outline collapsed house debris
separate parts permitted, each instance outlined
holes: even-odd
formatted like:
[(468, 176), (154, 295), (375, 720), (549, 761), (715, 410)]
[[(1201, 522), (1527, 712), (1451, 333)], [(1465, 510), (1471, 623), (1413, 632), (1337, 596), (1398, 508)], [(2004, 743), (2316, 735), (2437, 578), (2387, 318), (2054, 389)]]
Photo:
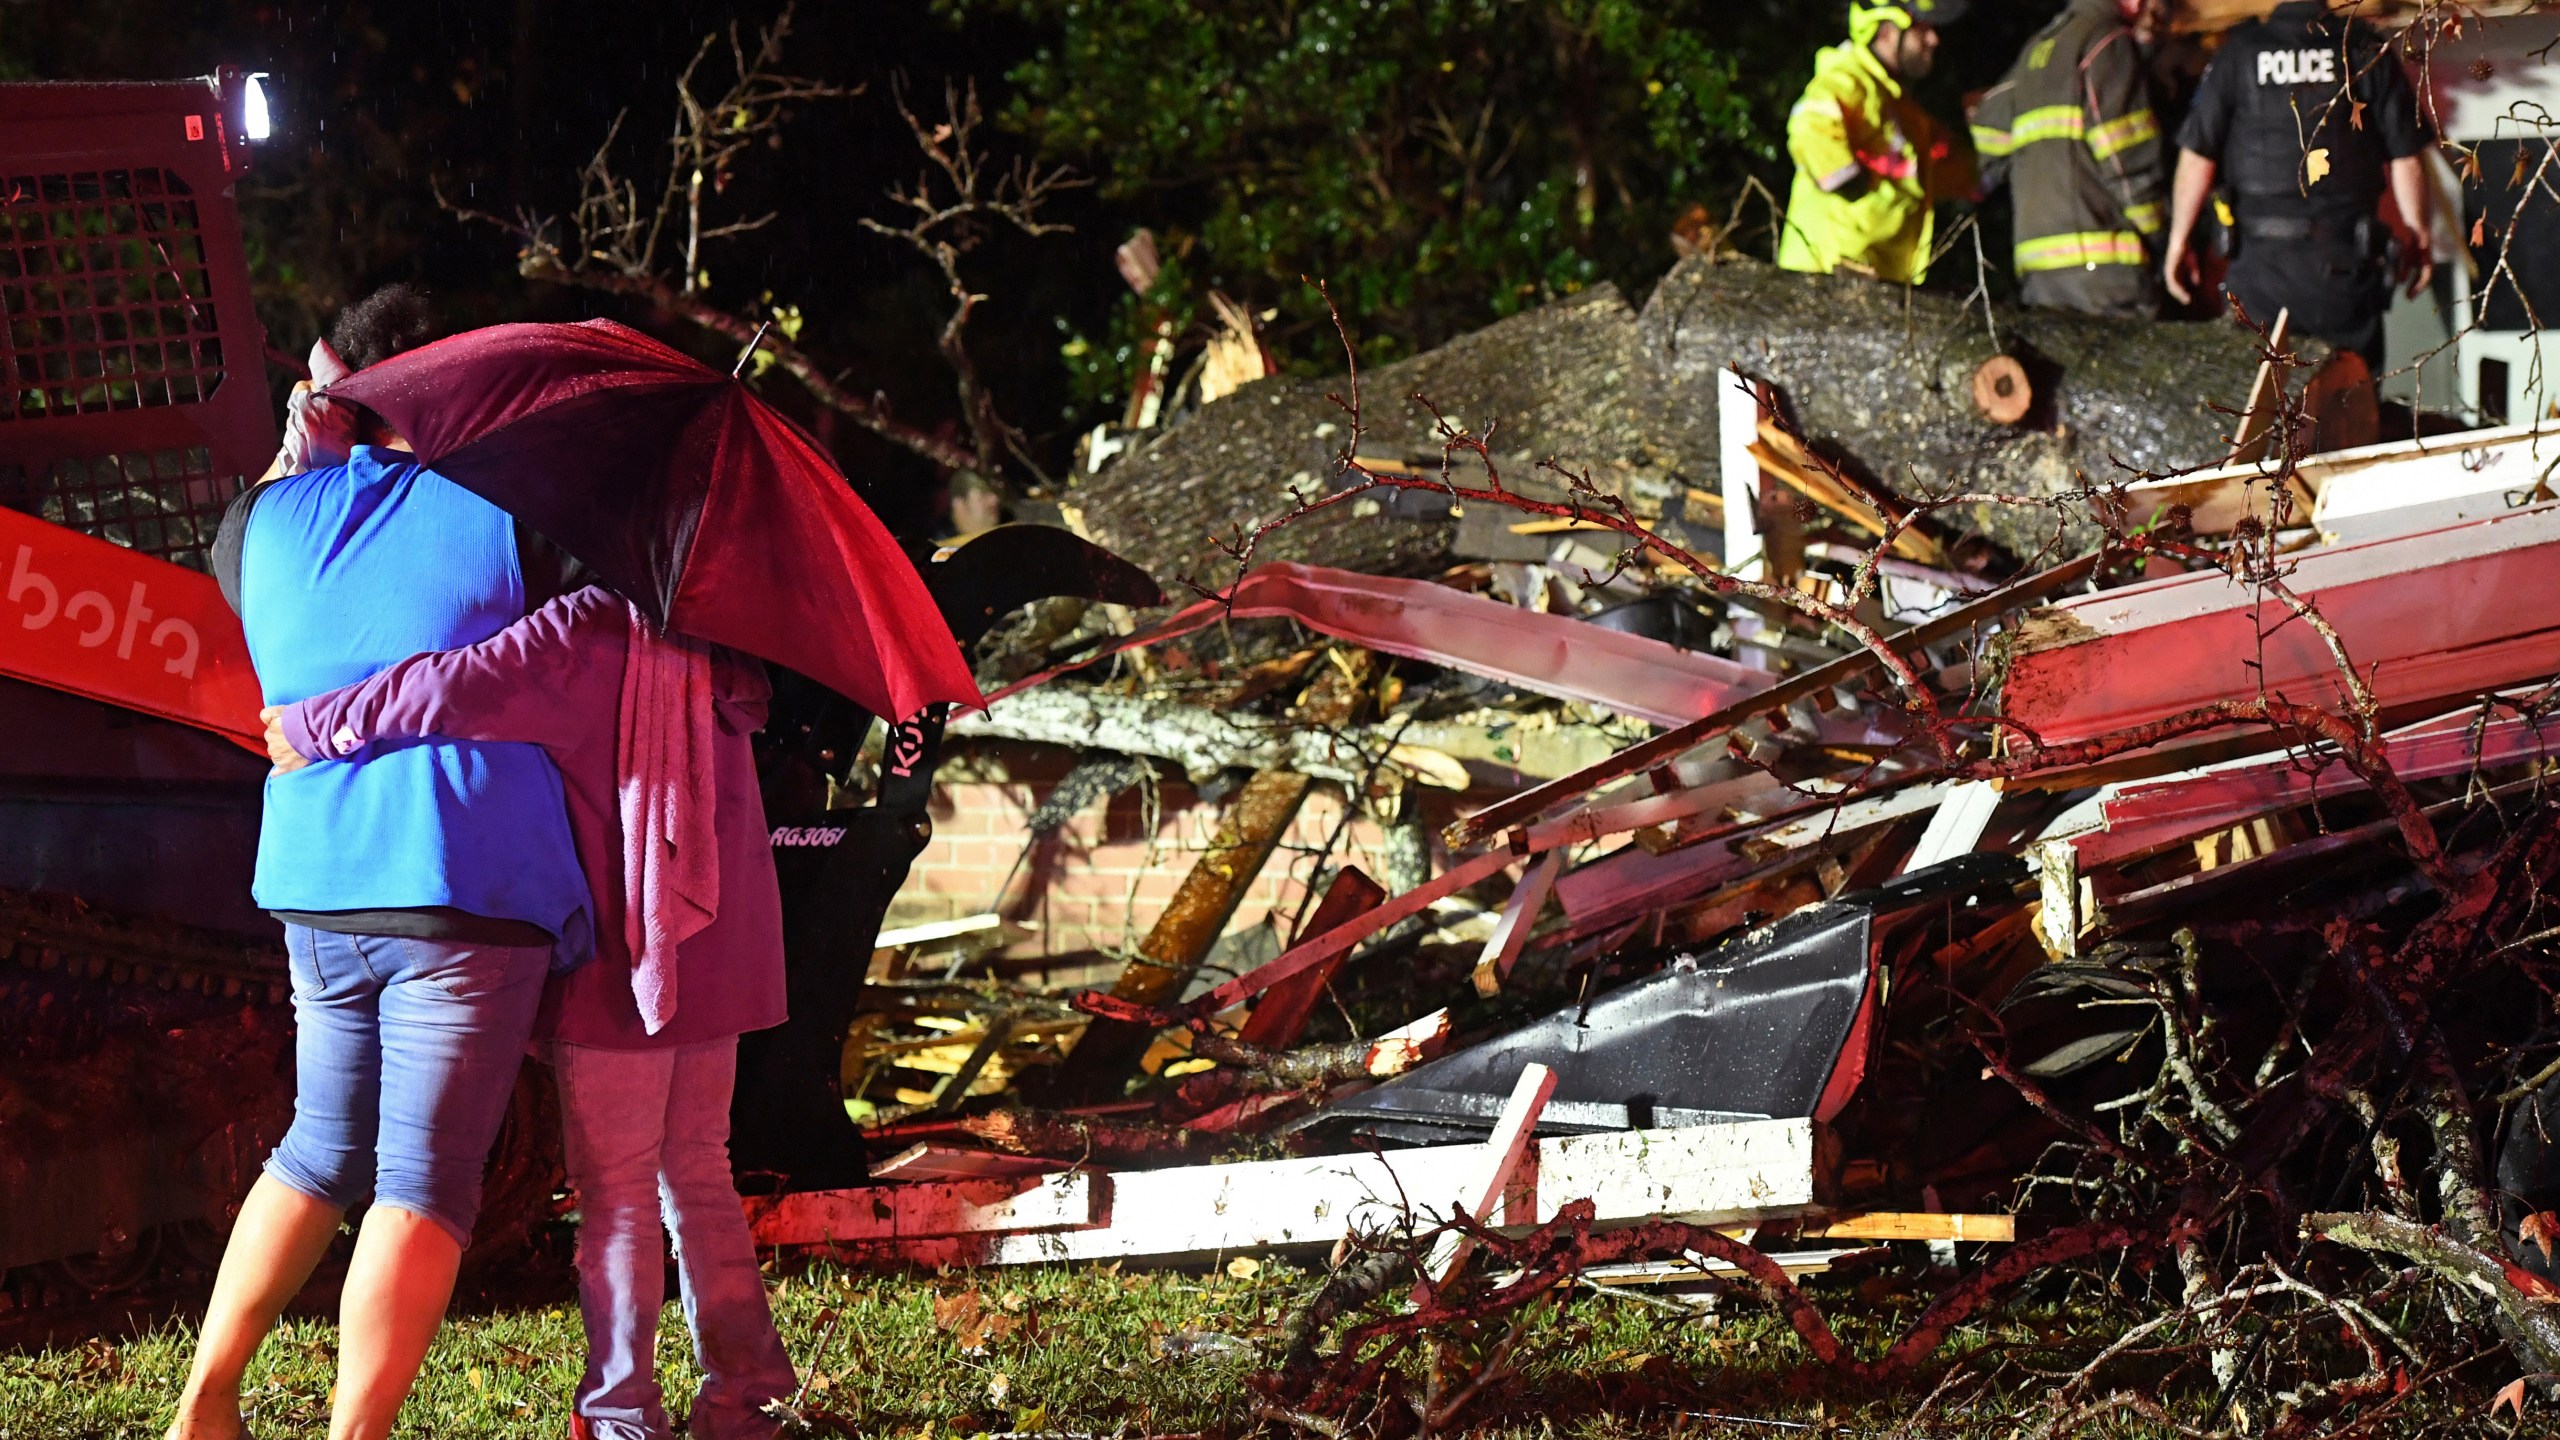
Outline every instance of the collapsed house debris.
[[(1325, 1256), (1331, 1279), (1302, 1318), (1274, 1393), (1352, 1395), (1366, 1335), (1502, 1309), (1555, 1282), (1746, 1285), (1771, 1296), (1822, 1362), (1874, 1378), (1907, 1371), (1968, 1311), (2039, 1268), (2104, 1253), (2175, 1264), (2208, 1319), (2236, 1279), (2177, 1235), (2248, 1224), (2250, 1194), (2295, 1217), (2342, 1185), (2304, 1159), (2304, 1128), (2375, 1100), (2319, 1068), (2375, 1053), (2325, 938), (2480, 948), (2553, 868), (2546, 780), (2560, 651), (2547, 593), (2560, 442), (2532, 426), (2376, 441), (2337, 358), (2228, 330), (2016, 315), (1695, 258), (1637, 313), (1597, 291), (1350, 385), (1261, 380), (1116, 455), (1068, 496), (1066, 519), (1206, 597), (1176, 611), (1084, 610), (993, 632), (980, 657), (992, 704), (953, 722), (937, 814), (967, 818), (965, 790), (1005, 789), (1012, 825), (972, 824), (976, 872), (926, 862), (897, 903), (844, 1064), (845, 1103), (866, 1122), (870, 1185), (781, 1188), (748, 1203), (760, 1242), (884, 1264), (1195, 1263), (1246, 1252)], [(1794, 1282), (1902, 1243), (1978, 1265), (1878, 1362), (1854, 1359)], [(2501, 1149), (2502, 1200), (2447, 1216), (2447, 1260), (2376, 1219), (2310, 1214), (2301, 1233), (2457, 1271), (2560, 1198), (2560, 1168)], [(1119, 926), (1041, 927), (1043, 906), (1107, 853), (1137, 864)], [(1411, 1321), (1371, 1321), (1325, 1361), (1318, 1334), (1391, 1286), (1413, 1279)], [(2548, 1050), (2529, 1007), (2488, 1025), (2519, 1056)], [(2391, 993), (2402, 1017), (2441, 995), (2412, 980)], [(1361, 391), (1428, 402), (1374, 421)]]

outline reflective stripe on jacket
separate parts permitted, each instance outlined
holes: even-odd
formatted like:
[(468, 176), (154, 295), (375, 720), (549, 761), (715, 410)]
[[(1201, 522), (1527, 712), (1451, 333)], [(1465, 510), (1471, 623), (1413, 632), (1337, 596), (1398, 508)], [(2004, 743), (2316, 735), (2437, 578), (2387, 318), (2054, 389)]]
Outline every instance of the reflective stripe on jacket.
[(2001, 84), (1984, 96), (1971, 121), (1974, 145), (1986, 164), (1986, 184), (2008, 183), (2013, 196), (2015, 267), (2022, 274), (2111, 265), (2146, 266), (2145, 240), (2157, 235), (2164, 224), (2167, 193), (2166, 153), (2135, 39), (2118, 18), (2113, 0), (2079, 0), (2035, 38)]
[(1778, 256), (1781, 267), (1815, 274), (1847, 269), (1894, 281), (1915, 283), (1924, 278), (1933, 240), (1933, 205), (1971, 193), (1972, 162), (1952, 135), (1908, 97), (1870, 49), (1851, 41), (1818, 54), (1815, 75), (1789, 117), (1788, 140), (1796, 172)]

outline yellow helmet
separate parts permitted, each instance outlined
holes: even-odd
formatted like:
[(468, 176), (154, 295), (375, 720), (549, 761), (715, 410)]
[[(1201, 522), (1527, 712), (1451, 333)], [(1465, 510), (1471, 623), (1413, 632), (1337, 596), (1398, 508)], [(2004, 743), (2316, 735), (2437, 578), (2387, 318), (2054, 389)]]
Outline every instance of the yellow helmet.
[(1907, 29), (1921, 23), (1942, 26), (1962, 18), (1969, 7), (1968, 0), (1852, 0), (1849, 17), (1851, 38), (1860, 45), (1871, 42), (1883, 24), (1892, 23)]

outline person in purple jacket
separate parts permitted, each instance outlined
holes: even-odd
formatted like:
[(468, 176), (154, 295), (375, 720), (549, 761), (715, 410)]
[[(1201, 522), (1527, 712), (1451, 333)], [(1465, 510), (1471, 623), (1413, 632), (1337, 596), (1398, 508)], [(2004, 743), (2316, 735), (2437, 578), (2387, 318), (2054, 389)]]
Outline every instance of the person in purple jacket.
[(593, 586), (562, 597), (477, 645), (412, 656), (359, 683), (263, 712), (269, 749), (280, 771), (312, 763), (363, 763), (369, 744), (424, 736), (539, 744), (562, 774), (571, 831), (596, 904), (596, 962), (552, 980), (538, 1016), (536, 1045), (559, 1079), (567, 1166), (584, 1214), (577, 1260), (589, 1361), (574, 1398), (573, 1434), (604, 1440), (659, 1440), (672, 1434), (652, 1364), (664, 1288), (662, 1211), (674, 1234), (685, 1311), (703, 1376), (686, 1428), (698, 1440), (773, 1436), (780, 1424), (764, 1407), (793, 1393), (797, 1378), (773, 1324), (727, 1154), (738, 1036), (786, 1019), (780, 900), (749, 738), (763, 724), (771, 689), (759, 661), (654, 628), (624, 600)]

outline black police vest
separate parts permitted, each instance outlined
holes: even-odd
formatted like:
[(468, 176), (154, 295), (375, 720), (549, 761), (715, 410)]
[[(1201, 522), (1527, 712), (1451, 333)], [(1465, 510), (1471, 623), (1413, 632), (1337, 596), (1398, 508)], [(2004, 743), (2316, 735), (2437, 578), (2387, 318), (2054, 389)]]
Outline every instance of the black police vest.
[[(2371, 108), (2382, 85), (2398, 77), (2384, 73), (2395, 64), (2371, 32), (2330, 20), (2304, 21), (2281, 17), (2237, 27), (2213, 63), (2233, 71), (2217, 78), (2233, 105), (2222, 169), (2223, 183), (2243, 210), (2290, 212), (2336, 208), (2370, 210), (2386, 187), (2388, 157), (2368, 114), (2361, 130), (2353, 121), (2356, 101)], [(2325, 151), (2326, 173), (2305, 188), (2315, 151)]]

